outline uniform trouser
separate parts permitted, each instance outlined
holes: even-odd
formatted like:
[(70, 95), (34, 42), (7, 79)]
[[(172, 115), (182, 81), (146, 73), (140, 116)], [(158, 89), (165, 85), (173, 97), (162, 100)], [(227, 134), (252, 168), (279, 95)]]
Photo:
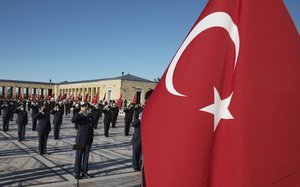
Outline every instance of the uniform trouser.
[(18, 139), (21, 140), (25, 140), (25, 130), (26, 128), (25, 127), (27, 126), (19, 124), (18, 125)]
[(75, 123), (75, 129), (78, 129), (78, 125), (79, 124)]
[(37, 119), (33, 118), (33, 115), (32, 117), (32, 131), (35, 131), (36, 129), (37, 123)]
[(9, 118), (5, 117), (4, 119), (3, 117), (3, 131), (8, 131), (9, 129)]
[(130, 121), (126, 121), (128, 122), (125, 121), (125, 127), (124, 132), (126, 137), (127, 136), (129, 135), (130, 127)]
[(13, 113), (10, 117), (10, 121), (13, 121), (14, 114)]
[(141, 144), (140, 142), (134, 142), (133, 145), (133, 157), (132, 161), (133, 167), (135, 170), (140, 170), (141, 168), (141, 155), (142, 151)]
[(112, 128), (115, 128), (116, 126), (116, 120), (118, 119), (112, 119)]
[(108, 137), (109, 135), (110, 122), (106, 123), (104, 121), (104, 133), (105, 137)]
[(61, 124), (54, 124), (54, 139), (59, 139), (59, 135)]
[(39, 153), (42, 154), (46, 153), (47, 146), (47, 142), (49, 133), (38, 133), (39, 143)]
[(86, 174), (88, 173), (88, 164), (89, 154), (91, 147), (91, 145), (87, 145), (82, 149), (76, 150), (75, 165), (74, 172), (75, 170), (75, 175), (78, 176), (81, 174), (79, 173)]

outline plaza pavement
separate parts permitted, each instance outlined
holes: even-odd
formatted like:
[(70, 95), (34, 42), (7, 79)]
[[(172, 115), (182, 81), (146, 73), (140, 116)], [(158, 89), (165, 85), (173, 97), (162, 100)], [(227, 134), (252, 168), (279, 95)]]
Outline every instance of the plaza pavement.
[[(26, 127), (25, 141), (19, 142), (17, 136), (16, 114), (14, 117), (14, 121), (10, 121), (9, 132), (3, 132), (2, 127), (3, 127), (2, 116), (0, 119), (0, 186), (54, 186), (68, 187), (77, 185), (77, 181), (74, 177), (74, 169), (75, 151), (71, 150), (75, 141), (76, 131), (71, 121), (71, 113), (63, 117), (63, 123), (61, 127), (60, 136), (60, 140), (54, 140), (53, 133), (53, 124), (52, 129), (49, 135), (47, 150), (49, 155), (42, 156), (38, 154), (38, 143), (37, 132), (31, 131), (32, 123), (30, 112), (28, 113), (29, 121)], [(116, 128), (110, 128), (110, 138), (105, 138), (102, 119), (100, 117), (98, 128), (94, 133), (94, 140), (89, 159), (89, 172), (93, 177), (89, 179), (80, 179), (80, 186), (85, 187), (90, 186), (117, 187), (128, 187), (139, 186), (140, 177), (140, 173), (133, 170), (131, 166), (132, 147), (130, 141), (133, 130), (132, 126), (129, 137), (124, 136), (124, 117), (121, 113), (118, 118)], [(52, 122), (53, 116), (50, 117)]]

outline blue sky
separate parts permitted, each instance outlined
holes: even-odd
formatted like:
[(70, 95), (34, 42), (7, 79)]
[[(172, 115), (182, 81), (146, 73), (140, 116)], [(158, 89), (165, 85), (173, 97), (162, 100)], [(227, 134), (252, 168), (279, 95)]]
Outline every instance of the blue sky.
[[(207, 0), (154, 0), (148, 1), (132, 0), (44, 0), (0, 0), (0, 79), (6, 79), (36, 81), (46, 81), (50, 79), (54, 82), (95, 79), (120, 76), (122, 71), (146, 78), (151, 80), (162, 75), (176, 51), (206, 4)], [(295, 0), (284, 0), (299, 31), (300, 25), (300, 2)]]

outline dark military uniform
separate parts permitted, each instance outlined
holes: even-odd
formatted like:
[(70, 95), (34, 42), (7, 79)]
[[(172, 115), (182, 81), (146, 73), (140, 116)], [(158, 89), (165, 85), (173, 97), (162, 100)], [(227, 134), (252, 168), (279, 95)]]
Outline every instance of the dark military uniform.
[(78, 113), (72, 120), (72, 123), (77, 123), (78, 125), (78, 129), (76, 139), (75, 141), (77, 145), (81, 145), (82, 149), (76, 150), (75, 167), (75, 169), (74, 167), (76, 177), (77, 179), (80, 175), (81, 172), (83, 176), (88, 174), (88, 162), (89, 154), (93, 140), (94, 133), (93, 122), (93, 116), (91, 113), (87, 115)]
[(141, 131), (140, 129), (141, 123), (140, 119), (134, 119), (133, 123), (132, 121), (132, 125), (134, 128), (134, 133), (132, 138), (133, 152), (133, 158), (132, 162), (134, 170), (136, 171), (140, 171), (141, 169), (141, 156), (142, 152), (141, 139)]
[(17, 115), (17, 120), (16, 122), (18, 126), (18, 140), (21, 141), (25, 140), (25, 132), (26, 126), (28, 123), (28, 115), (25, 109), (25, 108), (22, 110), (18, 108), (17, 107), (14, 111)]
[(132, 104), (131, 107), (130, 105), (127, 109), (127, 106), (124, 110), (125, 116), (124, 120), (125, 122), (125, 127), (124, 132), (125, 136), (128, 136), (130, 131), (130, 126), (133, 118), (134, 108)]
[[(77, 106), (79, 107), (73, 106), (73, 118), (78, 114), (81, 109), (79, 105)], [(78, 129), (78, 123), (75, 123), (75, 129)]]
[(111, 108), (109, 107), (104, 107), (103, 110), (104, 116), (103, 120), (104, 126), (104, 133), (105, 137), (108, 137), (109, 135), (109, 131), (111, 120)]
[(31, 115), (32, 117), (32, 131), (35, 131), (36, 130), (37, 122), (37, 118), (34, 118), (35, 115), (39, 112), (39, 108), (38, 104), (34, 104), (33, 106), (32, 104), (30, 108), (32, 109)]
[(94, 107), (92, 107), (92, 111), (91, 111), (93, 115), (94, 118), (93, 125), (96, 130), (99, 122), (100, 114), (100, 108), (99, 110), (98, 106)]
[(56, 110), (52, 110), (51, 113), (52, 114), (54, 115), (53, 121), (54, 131), (54, 138), (55, 140), (59, 139), (59, 135), (60, 129), (62, 122), (62, 116), (61, 112)]
[(37, 129), (38, 133), (39, 145), (39, 152), (42, 156), (42, 154), (47, 154), (46, 147), (47, 149), (47, 142), (49, 134), (51, 130), (50, 118), (50, 114), (48, 113), (44, 113), (40, 112), (33, 117), (37, 120), (39, 120), (38, 123)]
[(111, 110), (111, 119), (112, 127), (115, 128), (116, 127), (116, 123), (119, 111), (119, 108), (117, 106), (113, 106)]
[(13, 110), (12, 105), (5, 104), (1, 106), (1, 108), (3, 111), (2, 117), (3, 119), (3, 131), (8, 131), (9, 129), (9, 121), (13, 113)]

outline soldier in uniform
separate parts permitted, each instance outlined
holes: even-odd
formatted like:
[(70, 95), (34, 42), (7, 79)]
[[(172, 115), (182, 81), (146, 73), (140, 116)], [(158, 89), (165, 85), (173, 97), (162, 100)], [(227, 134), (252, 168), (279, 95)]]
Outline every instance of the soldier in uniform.
[(32, 121), (32, 131), (35, 131), (36, 129), (37, 123), (37, 119), (33, 117), (39, 112), (39, 107), (37, 102), (35, 102), (29, 107), (33, 110), (31, 111)]
[(133, 157), (132, 161), (133, 167), (135, 171), (141, 171), (141, 156), (142, 152), (141, 139), (141, 129), (140, 131), (141, 122), (139, 118), (139, 115), (135, 115), (133, 120), (132, 125), (134, 128), (134, 133), (132, 138), (133, 152)]
[(47, 153), (46, 149), (47, 147), (47, 142), (49, 134), (51, 130), (50, 117), (50, 112), (49, 114), (44, 106), (42, 106), (39, 112), (34, 117), (35, 120), (39, 120), (38, 123), (37, 127), (39, 144), (39, 151), (40, 155), (48, 154)]
[(104, 116), (103, 120), (104, 126), (104, 133), (105, 137), (109, 137), (109, 131), (111, 120), (111, 106), (106, 102), (105, 101), (105, 105), (103, 109)]
[(18, 140), (20, 141), (24, 141), (25, 139), (25, 132), (26, 126), (28, 123), (28, 115), (26, 111), (26, 107), (24, 108), (23, 104), (20, 104), (19, 107), (14, 110), (14, 113), (18, 114), (17, 115), (17, 120), (16, 122), (18, 126)]
[(91, 108), (91, 112), (92, 112), (94, 118), (93, 125), (96, 130), (99, 122), (100, 114), (99, 104), (98, 106), (98, 104), (94, 104)]
[(57, 106), (52, 109), (54, 110), (51, 110), (51, 114), (55, 115), (54, 116), (53, 122), (54, 130), (54, 138), (55, 140), (59, 139), (59, 135), (60, 129), (62, 122), (62, 115), (60, 111), (59, 112), (59, 107), (57, 104)]
[(90, 105), (87, 103), (82, 105), (81, 110), (78, 114), (73, 117), (72, 122), (73, 123), (77, 123), (78, 125), (78, 129), (76, 139), (76, 144), (82, 148), (78, 150), (76, 150), (75, 165), (75, 178), (78, 179), (83, 177), (84, 178), (91, 178), (88, 174), (88, 164), (89, 154), (93, 140), (94, 133), (93, 122), (93, 115), (91, 114)]
[(116, 123), (119, 111), (119, 109), (115, 102), (113, 102), (113, 105), (111, 109), (111, 116), (112, 114), (111, 118), (112, 128), (115, 128), (116, 127)]
[(124, 130), (125, 136), (128, 136), (130, 131), (130, 126), (133, 118), (134, 108), (134, 103), (129, 104), (131, 105), (125, 107), (124, 109), (125, 117), (124, 119), (125, 123), (125, 128)]
[(6, 102), (5, 101), (3, 105), (1, 105), (1, 109), (3, 110), (2, 119), (3, 117), (3, 131), (8, 131), (9, 129), (9, 121), (11, 117), (11, 116), (13, 113), (12, 106)]
[[(73, 118), (78, 114), (81, 109), (80, 105), (77, 103), (77, 105), (74, 101), (72, 108), (73, 106)], [(78, 125), (79, 124), (75, 123), (75, 129), (78, 129)]]

